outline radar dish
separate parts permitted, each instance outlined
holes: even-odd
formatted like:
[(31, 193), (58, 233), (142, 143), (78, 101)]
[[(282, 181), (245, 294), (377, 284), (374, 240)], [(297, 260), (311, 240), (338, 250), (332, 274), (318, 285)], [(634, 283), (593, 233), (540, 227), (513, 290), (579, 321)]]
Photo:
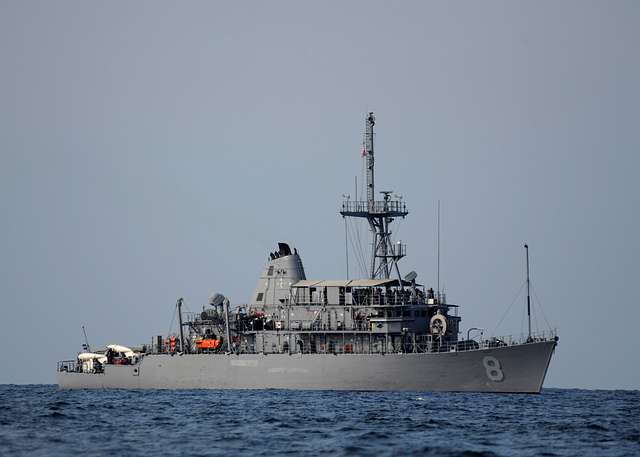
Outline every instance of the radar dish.
[(224, 301), (225, 300), (225, 296), (219, 293), (214, 293), (216, 294), (212, 294), (209, 298), (209, 304), (212, 306), (217, 306), (221, 305)]
[(414, 281), (417, 277), (417, 273), (414, 271), (412, 271), (405, 275), (404, 280), (410, 282)]

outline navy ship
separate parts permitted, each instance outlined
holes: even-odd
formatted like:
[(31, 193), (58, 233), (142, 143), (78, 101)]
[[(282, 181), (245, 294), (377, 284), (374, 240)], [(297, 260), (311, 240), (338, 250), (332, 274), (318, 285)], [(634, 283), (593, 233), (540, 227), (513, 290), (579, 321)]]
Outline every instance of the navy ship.
[(73, 359), (57, 363), (57, 384), (61, 388), (190, 389), (281, 389), (455, 391), (515, 393), (540, 393), (558, 338), (555, 331), (533, 335), (531, 328), (527, 245), (527, 297), (528, 333), (519, 339), (507, 338), (461, 337), (459, 306), (448, 302), (444, 293), (417, 283), (417, 273), (401, 274), (399, 264), (406, 253), (406, 245), (391, 240), (391, 225), (396, 219), (408, 216), (406, 204), (388, 191), (376, 200), (374, 180), (374, 113), (366, 115), (362, 155), (366, 165), (366, 200), (345, 198), (340, 209), (343, 218), (358, 218), (367, 222), (372, 236), (367, 278), (335, 280), (307, 279), (299, 251), (283, 241), (270, 253), (249, 303), (235, 306), (223, 294), (213, 294), (199, 312), (184, 312), (182, 299), (177, 300), (178, 331), (170, 335), (155, 335), (148, 344), (134, 347), (112, 344), (92, 352), (88, 346)]

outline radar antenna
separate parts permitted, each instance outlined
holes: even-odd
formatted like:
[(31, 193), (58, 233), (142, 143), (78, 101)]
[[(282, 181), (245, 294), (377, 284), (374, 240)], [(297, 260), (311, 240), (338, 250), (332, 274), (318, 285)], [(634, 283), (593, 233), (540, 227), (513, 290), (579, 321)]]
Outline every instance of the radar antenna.
[(344, 217), (353, 217), (366, 218), (369, 224), (372, 235), (372, 255), (369, 275), (370, 279), (380, 278), (388, 279), (394, 269), (402, 287), (402, 279), (398, 266), (398, 261), (406, 255), (406, 246), (399, 242), (393, 245), (391, 237), (390, 225), (396, 217), (405, 217), (408, 213), (406, 206), (399, 197), (391, 197), (392, 191), (382, 191), (383, 200), (375, 201), (374, 168), (374, 132), (375, 120), (374, 113), (370, 111), (365, 122), (365, 142), (362, 154), (366, 157), (367, 179), (367, 201), (361, 201), (344, 199), (340, 213)]

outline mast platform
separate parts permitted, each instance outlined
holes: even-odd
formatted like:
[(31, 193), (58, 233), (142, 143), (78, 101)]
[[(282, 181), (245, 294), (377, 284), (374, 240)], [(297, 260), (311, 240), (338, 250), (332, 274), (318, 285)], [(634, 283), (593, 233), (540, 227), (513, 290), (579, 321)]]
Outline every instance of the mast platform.
[(405, 217), (408, 213), (405, 203), (399, 200), (363, 201), (356, 201), (346, 200), (342, 203), (342, 207), (340, 213), (343, 217), (392, 217)]

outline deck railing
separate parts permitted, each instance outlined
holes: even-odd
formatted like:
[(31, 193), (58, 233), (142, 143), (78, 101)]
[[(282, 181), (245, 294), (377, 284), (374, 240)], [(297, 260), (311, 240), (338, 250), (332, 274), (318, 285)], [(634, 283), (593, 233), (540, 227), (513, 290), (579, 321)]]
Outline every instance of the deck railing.
[[(316, 344), (312, 347), (307, 341), (291, 339), (290, 345), (288, 336), (282, 335), (283, 340), (288, 342), (280, 346), (280, 351), (267, 345), (263, 348), (260, 344), (252, 345), (244, 345), (240, 347), (240, 353), (259, 353), (320, 354), (368, 354), (391, 353), (422, 353), (445, 352), (463, 352), (477, 350), (482, 350), (521, 345), (557, 340), (557, 332), (553, 330), (545, 331), (528, 336), (522, 335), (517, 337), (511, 336), (494, 337), (478, 340), (461, 340), (454, 342), (440, 342), (438, 338), (431, 335), (420, 335), (413, 340), (408, 334), (403, 341), (394, 346), (381, 334), (366, 333), (356, 336), (348, 330), (341, 332), (319, 332), (315, 334)], [(330, 334), (334, 339), (327, 338)]]
[[(250, 354), (272, 354), (276, 353), (293, 355), (302, 354), (378, 354), (464, 352), (547, 342), (557, 341), (557, 330), (552, 330), (528, 335), (495, 337), (477, 340), (462, 340), (455, 342), (439, 342), (437, 338), (430, 335), (420, 335), (414, 339), (408, 336), (399, 344), (393, 345), (382, 335), (369, 333), (360, 335), (361, 339), (354, 338), (348, 330), (341, 333), (343, 339), (328, 339), (327, 335), (337, 336), (338, 332), (317, 333), (316, 338), (316, 343), (313, 347), (307, 342), (291, 338), (291, 344), (281, 345), (280, 350), (257, 345), (242, 345), (239, 349), (239, 353)], [(76, 360), (64, 360), (57, 363), (57, 372), (82, 372), (82, 365)], [(288, 342), (286, 335), (283, 339)], [(363, 337), (369, 335), (368, 339)]]
[(358, 306), (362, 307), (371, 306), (391, 306), (414, 305), (425, 305), (424, 293), (421, 291), (413, 298), (411, 289), (407, 287), (404, 291), (399, 291), (394, 294), (363, 293), (359, 294), (351, 294), (350, 303), (347, 296), (338, 296), (338, 303), (333, 303), (329, 304), (328, 299), (322, 296), (319, 292), (310, 297), (306, 296), (302, 293), (297, 294), (294, 292), (291, 299), (291, 305), (320, 306)]
[(395, 215), (403, 216), (408, 214), (405, 203), (399, 200), (375, 201), (374, 202), (345, 200), (342, 205), (341, 212), (346, 213), (366, 213), (379, 214), (392, 213)]
[(80, 365), (76, 360), (65, 360), (57, 362), (57, 371), (60, 372), (76, 372), (79, 366), (80, 367), (81, 367), (81, 363)]

